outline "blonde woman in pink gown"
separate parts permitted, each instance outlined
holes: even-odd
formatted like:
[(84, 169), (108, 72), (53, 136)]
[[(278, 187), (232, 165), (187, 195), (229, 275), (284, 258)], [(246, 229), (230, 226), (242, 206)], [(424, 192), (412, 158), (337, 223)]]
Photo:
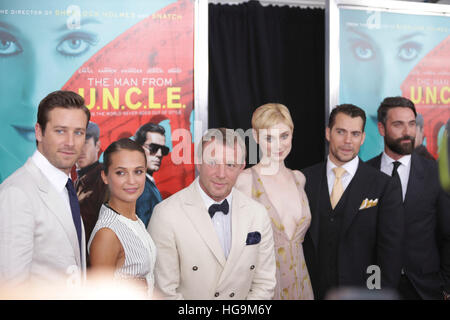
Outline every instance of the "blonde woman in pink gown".
[(288, 169), (283, 162), (290, 152), (292, 145), (293, 123), (288, 109), (282, 104), (269, 103), (261, 106), (254, 111), (252, 118), (253, 137), (259, 145), (262, 152), (262, 157), (259, 163), (252, 167), (243, 171), (237, 180), (236, 187), (265, 206), (271, 219), (275, 244), (277, 285), (275, 289), (274, 299), (281, 300), (313, 299), (313, 292), (304, 257), (302, 245), (305, 234), (311, 222), (311, 216), (307, 197), (304, 190), (305, 178), (301, 171)]

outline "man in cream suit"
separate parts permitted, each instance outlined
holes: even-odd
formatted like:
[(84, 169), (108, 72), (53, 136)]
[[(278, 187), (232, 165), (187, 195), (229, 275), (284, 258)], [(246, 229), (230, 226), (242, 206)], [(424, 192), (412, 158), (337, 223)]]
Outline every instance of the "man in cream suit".
[(70, 171), (80, 154), (85, 141), (85, 134), (90, 115), (89, 110), (85, 107), (83, 98), (77, 94), (69, 91), (55, 91), (40, 101), (35, 129), (37, 149), (27, 162), (0, 185), (0, 286), (15, 287), (19, 285), (46, 286), (76, 285), (82, 282), (85, 271), (85, 240), (83, 226), (80, 216), (78, 201), (70, 177)]
[(148, 229), (157, 247), (158, 253), (155, 270), (156, 283), (164, 296), (170, 299), (272, 299), (276, 282), (275, 275), (276, 268), (271, 224), (265, 208), (233, 187), (239, 174), (245, 166), (245, 146), (240, 138), (232, 129), (209, 129), (203, 137), (197, 153), (197, 169), (200, 175), (191, 185), (168, 198), (155, 207)]

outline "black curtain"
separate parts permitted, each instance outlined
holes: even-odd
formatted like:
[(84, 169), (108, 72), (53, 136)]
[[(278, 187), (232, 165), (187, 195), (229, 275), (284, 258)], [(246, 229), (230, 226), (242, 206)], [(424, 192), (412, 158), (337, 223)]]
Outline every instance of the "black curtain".
[(282, 103), (289, 108), (295, 125), (292, 152), (286, 160), (287, 167), (294, 169), (300, 169), (324, 160), (325, 96), (325, 19), (323, 9), (306, 9), (284, 6), (262, 6), (257, 0), (238, 5), (209, 4), (209, 127), (241, 128), (245, 130), (251, 127), (251, 115), (258, 106), (270, 102)]

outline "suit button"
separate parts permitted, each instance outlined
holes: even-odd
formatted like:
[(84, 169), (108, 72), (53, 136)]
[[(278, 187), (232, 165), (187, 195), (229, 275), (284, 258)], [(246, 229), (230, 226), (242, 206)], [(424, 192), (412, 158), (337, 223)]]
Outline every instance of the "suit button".
[(213, 295), (216, 297), (219, 297), (219, 292), (217, 292)]
[(233, 297), (234, 297), (235, 294), (233, 292), (228, 296)]
[(250, 270), (252, 270), (256, 267), (253, 265), (252, 265), (250, 266)]
[(193, 269), (195, 271), (199, 270), (198, 269), (198, 267), (197, 266), (193, 266), (192, 270)]

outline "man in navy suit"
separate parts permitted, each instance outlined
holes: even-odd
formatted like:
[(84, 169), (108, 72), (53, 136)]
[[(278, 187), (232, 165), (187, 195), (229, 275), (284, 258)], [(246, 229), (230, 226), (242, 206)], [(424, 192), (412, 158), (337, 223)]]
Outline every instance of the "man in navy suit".
[(306, 177), (305, 190), (308, 196), (312, 217), (311, 224), (304, 241), (304, 254), (310, 276), (315, 298), (326, 299), (331, 288), (356, 287), (364, 290), (373, 289), (387, 289), (397, 287), (400, 275), (401, 263), (400, 258), (403, 233), (403, 216), (400, 184), (382, 173), (361, 161), (357, 155), (365, 137), (364, 129), (366, 117), (364, 111), (356, 106), (347, 104), (338, 106), (332, 110), (326, 132), (326, 138), (329, 143), (329, 153), (327, 161), (302, 170)]
[(413, 152), (416, 132), (416, 108), (411, 100), (401, 97), (387, 97), (381, 104), (378, 110), (378, 128), (380, 133), (384, 138), (385, 145), (383, 153), (367, 162), (371, 165), (401, 181), (405, 220), (405, 234), (403, 245), (401, 279), (399, 287), (399, 292), (404, 299), (437, 299), (448, 298), (450, 286), (450, 197), (441, 189), (436, 162), (425, 158)]
[(165, 144), (165, 129), (161, 126), (157, 124), (149, 122), (141, 126), (137, 131), (135, 135), (135, 141), (143, 146), (146, 155), (147, 163), (146, 181), (144, 191), (137, 201), (136, 206), (136, 212), (147, 228), (153, 211), (153, 209), (162, 199), (161, 195), (156, 185), (153, 177), (153, 173), (159, 170), (163, 156), (166, 156), (169, 152), (169, 148)]

